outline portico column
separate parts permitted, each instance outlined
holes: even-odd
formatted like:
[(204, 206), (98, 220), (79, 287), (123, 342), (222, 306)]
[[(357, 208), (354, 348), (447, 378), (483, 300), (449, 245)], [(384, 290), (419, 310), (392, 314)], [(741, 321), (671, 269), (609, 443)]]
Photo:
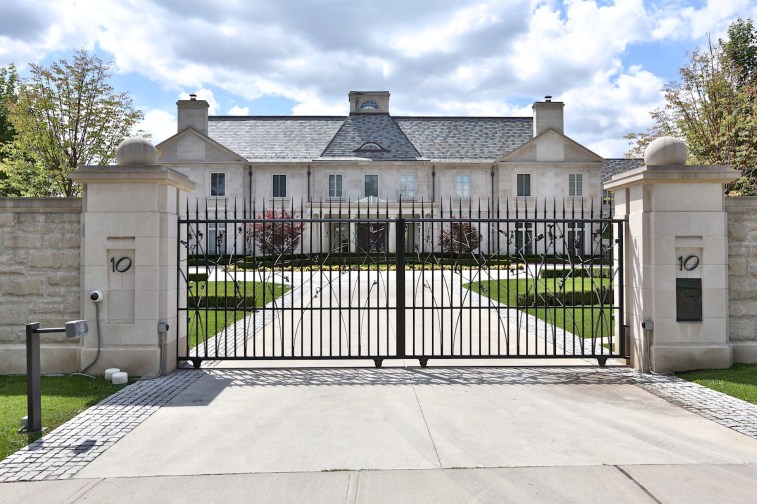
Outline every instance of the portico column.
[[(80, 368), (97, 373), (114, 366), (137, 376), (153, 376), (176, 368), (176, 341), (179, 333), (186, 337), (186, 327), (181, 333), (177, 316), (177, 299), (180, 294), (177, 280), (179, 253), (186, 255), (186, 249), (178, 247), (178, 215), (186, 206), (187, 193), (194, 188), (194, 183), (186, 176), (172, 169), (157, 165), (157, 152), (149, 141), (139, 138), (130, 138), (121, 143), (117, 152), (117, 166), (85, 166), (72, 174), (71, 178), (83, 185), (82, 248), (81, 257), (83, 318), (88, 319), (90, 330), (80, 347)], [(92, 291), (102, 291), (102, 301), (96, 304), (90, 298)]]
[(628, 218), (625, 245), (625, 279), (626, 319), (630, 328), (632, 365), (642, 371), (664, 372), (702, 368), (727, 368), (732, 364), (731, 350), (728, 341), (728, 285), (727, 218), (724, 207), (723, 184), (736, 180), (741, 173), (726, 166), (685, 166), (687, 148), (681, 141), (665, 136), (651, 143), (645, 153), (645, 166), (613, 177), (604, 187), (615, 194), (615, 218)]

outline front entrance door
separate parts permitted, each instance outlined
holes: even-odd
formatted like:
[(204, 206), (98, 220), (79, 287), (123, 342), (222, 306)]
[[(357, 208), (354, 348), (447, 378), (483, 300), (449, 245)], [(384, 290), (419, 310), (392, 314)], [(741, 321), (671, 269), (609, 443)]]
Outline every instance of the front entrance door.
[(358, 223), (358, 247), (360, 252), (382, 251), (386, 251), (386, 244), (385, 223)]

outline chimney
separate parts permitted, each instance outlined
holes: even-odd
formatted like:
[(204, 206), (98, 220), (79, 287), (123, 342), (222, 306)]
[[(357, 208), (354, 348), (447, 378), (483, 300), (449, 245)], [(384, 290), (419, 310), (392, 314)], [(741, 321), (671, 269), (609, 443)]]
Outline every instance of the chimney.
[(208, 113), (209, 105), (207, 101), (203, 100), (197, 100), (196, 94), (190, 94), (190, 100), (177, 100), (178, 116), (178, 133), (190, 127), (206, 135), (208, 134)]
[(552, 102), (552, 96), (547, 95), (543, 102), (535, 102), (533, 105), (533, 136), (535, 137), (550, 129), (554, 130), (559, 133), (564, 134), (564, 116), (563, 112), (564, 102)]

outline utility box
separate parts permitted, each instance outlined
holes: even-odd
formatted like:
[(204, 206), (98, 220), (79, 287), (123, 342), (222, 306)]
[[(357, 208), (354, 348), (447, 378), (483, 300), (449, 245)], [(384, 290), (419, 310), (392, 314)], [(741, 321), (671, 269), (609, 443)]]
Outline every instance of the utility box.
[(702, 283), (701, 278), (678, 278), (676, 281), (676, 322), (700, 322), (703, 320), (702, 309)]

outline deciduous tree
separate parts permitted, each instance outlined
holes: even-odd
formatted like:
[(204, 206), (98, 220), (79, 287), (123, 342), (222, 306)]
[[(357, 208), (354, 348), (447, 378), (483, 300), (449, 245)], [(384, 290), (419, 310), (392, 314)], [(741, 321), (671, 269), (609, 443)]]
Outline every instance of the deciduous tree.
[(651, 112), (654, 123), (648, 132), (627, 134), (633, 148), (628, 152), (627, 157), (641, 157), (646, 146), (654, 139), (661, 136), (674, 136), (682, 139), (689, 148), (689, 164), (707, 164), (730, 165), (742, 171), (742, 177), (728, 189), (736, 194), (757, 194), (757, 88), (752, 81), (754, 70), (757, 66), (757, 34), (750, 20), (744, 21), (739, 19), (728, 29), (729, 39), (714, 43), (710, 41), (706, 47), (695, 50), (690, 54), (688, 63), (679, 70), (680, 80), (669, 83), (663, 89), (666, 105)]
[(12, 141), (15, 136), (15, 133), (10, 121), (10, 106), (16, 102), (17, 97), (18, 75), (15, 65), (11, 64), (8, 67), (0, 68), (0, 196), (19, 195), (10, 185), (5, 162), (8, 157), (8, 150)]
[(11, 124), (16, 132), (9, 151), (10, 162), (7, 173), (16, 186), (22, 186), (27, 196), (75, 196), (81, 191), (67, 176), (82, 165), (107, 164), (114, 160), (116, 148), (123, 139), (131, 134), (143, 114), (133, 108), (131, 99), (127, 93), (116, 91), (109, 82), (111, 65), (82, 49), (74, 52), (70, 60), (61, 59), (48, 66), (30, 64), (30, 77), (20, 83), (16, 102), (9, 106)]

